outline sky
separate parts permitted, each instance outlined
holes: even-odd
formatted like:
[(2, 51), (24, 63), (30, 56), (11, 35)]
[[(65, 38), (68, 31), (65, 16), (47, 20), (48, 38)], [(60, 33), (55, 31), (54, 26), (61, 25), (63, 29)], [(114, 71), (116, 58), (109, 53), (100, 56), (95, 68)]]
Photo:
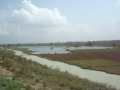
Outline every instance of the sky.
[(54, 42), (83, 41), (88, 41), (109, 40), (116, 40), (120, 39), (120, 0), (1, 0), (0, 3), (0, 44), (4, 44), (11, 43), (9, 44), (16, 43), (39, 43)]

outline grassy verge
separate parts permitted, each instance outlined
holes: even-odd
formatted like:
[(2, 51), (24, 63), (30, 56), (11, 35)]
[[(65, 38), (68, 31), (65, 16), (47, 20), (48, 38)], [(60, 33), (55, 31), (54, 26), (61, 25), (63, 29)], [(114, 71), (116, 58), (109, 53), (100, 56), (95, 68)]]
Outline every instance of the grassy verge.
[(15, 46), (10, 46), (12, 47), (4, 47), (7, 49), (17, 50), (21, 51), (26, 54), (32, 54), (33, 51), (28, 49), (29, 48), (23, 48)]
[(74, 50), (66, 49), (68, 51), (74, 53), (84, 52), (84, 53), (97, 52), (117, 52), (118, 51), (119, 53), (120, 49), (120, 48), (116, 47), (112, 48), (102, 49), (78, 49)]
[(119, 74), (120, 76), (120, 63), (110, 60), (66, 60), (68, 61), (64, 61), (67, 63), (79, 66), (83, 68), (90, 69), (92, 69), (102, 71), (109, 73), (115, 74)]
[(16, 50), (22, 51), (24, 53), (28, 54), (32, 54), (32, 50), (28, 50), (27, 48), (13, 48)]
[[(48, 66), (41, 65), (37, 63), (26, 59), (19, 56), (13, 55), (15, 54), (11, 51), (7, 50), (0, 50), (0, 57), (3, 62), (1, 65), (1, 67), (13, 73), (12, 79), (12, 83), (16, 82), (22, 83), (22, 84), (26, 85), (31, 85), (26, 87), (28, 88), (32, 87), (35, 90), (117, 90), (111, 87), (108, 87), (105, 85), (98, 83), (91, 82), (85, 79), (80, 79), (77, 77), (67, 73), (68, 72), (61, 72), (57, 69), (53, 70), (53, 69), (46, 67)], [(19, 86), (19, 84), (17, 83), (18, 84), (14, 86)], [(1, 86), (0, 86), (1, 89), (3, 87)], [(3, 89), (3, 90), (7, 90), (7, 89)], [(31, 89), (27, 89), (25, 90), (29, 90)], [(22, 85), (21, 86), (20, 84), (20, 89), (21, 87)], [(8, 89), (8, 90), (12, 90), (10, 89)], [(7, 87), (6, 85), (5, 87)]]

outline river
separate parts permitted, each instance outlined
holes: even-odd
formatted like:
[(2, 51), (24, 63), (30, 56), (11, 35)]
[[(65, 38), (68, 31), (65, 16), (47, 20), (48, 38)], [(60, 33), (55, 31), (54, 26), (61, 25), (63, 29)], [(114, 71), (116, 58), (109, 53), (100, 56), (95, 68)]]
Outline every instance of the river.
[(60, 71), (64, 71), (64, 72), (66, 71), (70, 73), (70, 74), (77, 75), (78, 77), (87, 79), (91, 81), (97, 82), (109, 85), (111, 85), (116, 88), (120, 90), (120, 75), (110, 74), (100, 71), (91, 70), (85, 69), (83, 69), (79, 67), (74, 65), (70, 65), (62, 62), (57, 61), (53, 61), (43, 58), (38, 57), (38, 56), (33, 55), (29, 55), (22, 53), (24, 52), (18, 51), (15, 50), (15, 54), (23, 57), (27, 59), (28, 60), (36, 61), (37, 62), (43, 65), (47, 65), (47, 66), (52, 68), (54, 69), (58, 68)]

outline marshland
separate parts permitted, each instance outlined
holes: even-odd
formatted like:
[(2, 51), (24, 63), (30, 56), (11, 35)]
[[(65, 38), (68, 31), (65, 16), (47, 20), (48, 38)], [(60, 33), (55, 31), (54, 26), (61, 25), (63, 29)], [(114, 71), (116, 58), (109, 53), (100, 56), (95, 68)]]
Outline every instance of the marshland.
[(120, 0), (66, 0), (1, 0), (0, 5), (0, 90), (120, 90), (120, 28)]

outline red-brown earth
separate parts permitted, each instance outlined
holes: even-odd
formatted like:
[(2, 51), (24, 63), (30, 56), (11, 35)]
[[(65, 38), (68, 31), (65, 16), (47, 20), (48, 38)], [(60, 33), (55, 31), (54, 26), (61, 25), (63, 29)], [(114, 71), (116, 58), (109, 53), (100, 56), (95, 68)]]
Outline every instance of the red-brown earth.
[(65, 54), (43, 54), (39, 55), (45, 58), (48, 58), (54, 60), (94, 60), (92, 59), (97, 60), (97, 59), (100, 60), (98, 59), (112, 60), (120, 62), (120, 52), (116, 51), (118, 52), (88, 52), (90, 53), (84, 52), (71, 53)]

